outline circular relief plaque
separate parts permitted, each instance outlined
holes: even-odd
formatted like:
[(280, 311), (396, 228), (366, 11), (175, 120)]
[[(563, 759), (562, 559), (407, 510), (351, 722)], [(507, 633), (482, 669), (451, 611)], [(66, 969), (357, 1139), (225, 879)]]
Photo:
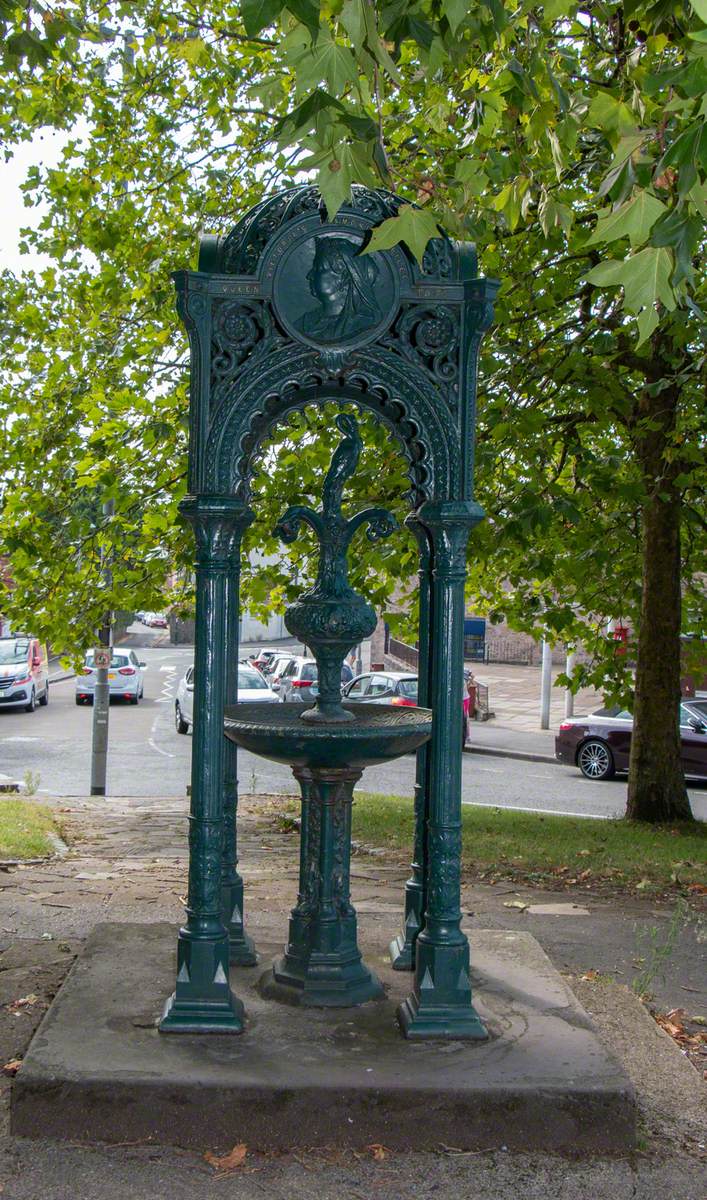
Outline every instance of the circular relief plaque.
[(287, 331), (298, 340), (318, 348), (347, 348), (372, 341), (390, 324), (397, 309), (398, 291), (395, 274), (385, 254), (361, 255), (362, 236), (335, 227), (315, 234), (308, 233), (286, 250), (278, 264), (273, 283), (273, 301), (278, 317)]

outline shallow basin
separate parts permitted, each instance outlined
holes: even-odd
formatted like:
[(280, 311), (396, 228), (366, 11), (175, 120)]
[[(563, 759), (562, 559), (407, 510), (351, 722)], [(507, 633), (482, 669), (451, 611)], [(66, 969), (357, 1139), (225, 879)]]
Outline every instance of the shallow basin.
[(225, 708), (224, 734), (243, 748), (266, 758), (293, 766), (346, 767), (357, 769), (384, 762), (415, 750), (430, 737), (432, 730), (432, 711), (426, 708), (371, 704), (345, 704), (344, 708), (352, 713), (354, 720), (343, 724), (339, 722), (309, 724), (301, 719), (303, 710), (311, 706), (295, 703), (244, 702)]

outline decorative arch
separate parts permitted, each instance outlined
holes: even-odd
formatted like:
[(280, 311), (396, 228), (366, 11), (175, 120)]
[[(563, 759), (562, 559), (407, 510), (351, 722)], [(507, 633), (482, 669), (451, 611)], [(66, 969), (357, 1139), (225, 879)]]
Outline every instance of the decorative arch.
[(294, 358), (290, 349), (280, 362), (260, 371), (248, 382), (241, 377), (225, 390), (217, 410), (212, 414), (206, 450), (206, 485), (209, 492), (234, 495), (248, 503), (258, 448), (274, 427), (290, 414), (310, 404), (345, 402), (370, 411), (394, 435), (408, 464), (411, 507), (416, 508), (426, 500), (453, 498), (459, 485), (459, 438), (451, 415), (429, 384), (420, 380), (384, 351), (370, 355), (368, 362), (353, 365), (344, 378), (335, 378), (307, 352)]

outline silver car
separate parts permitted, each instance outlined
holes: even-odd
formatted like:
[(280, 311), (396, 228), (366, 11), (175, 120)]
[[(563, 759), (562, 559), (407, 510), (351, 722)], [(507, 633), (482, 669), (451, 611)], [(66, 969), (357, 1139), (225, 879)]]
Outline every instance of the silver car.
[[(238, 670), (238, 700), (252, 702), (277, 702), (277, 697), (258, 670), (247, 664), (240, 663)], [(179, 684), (175, 701), (175, 726), (178, 734), (186, 734), (193, 723), (194, 667), (190, 666)]]
[(316, 661), (302, 657), (298, 657), (291, 660), (280, 678), (279, 685), (279, 698), (281, 702), (307, 702), (316, 700), (318, 696), (318, 670)]
[[(108, 679), (111, 698), (123, 698), (136, 706), (142, 698), (144, 693), (143, 672), (146, 668), (146, 663), (140, 661), (133, 650), (114, 649), (108, 673)], [(95, 665), (93, 651), (88, 651), (85, 657), (83, 668), (77, 674), (75, 680), (75, 701), (77, 705), (86, 704), (93, 704), (95, 685), (97, 681), (97, 669)]]

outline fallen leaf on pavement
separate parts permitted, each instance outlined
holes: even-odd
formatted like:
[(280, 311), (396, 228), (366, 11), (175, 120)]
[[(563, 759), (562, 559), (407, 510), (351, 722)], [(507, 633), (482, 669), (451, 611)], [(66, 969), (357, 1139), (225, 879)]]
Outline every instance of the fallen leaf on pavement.
[(28, 995), (11, 1002), (6, 1006), (9, 1011), (14, 1012), (20, 1011), (31, 1007), (37, 1002), (38, 998), (36, 994), (28, 994)]
[(229, 1171), (242, 1167), (246, 1159), (247, 1147), (245, 1143), (239, 1143), (234, 1146), (230, 1152), (222, 1156), (217, 1155), (209, 1151), (205, 1152), (204, 1157), (207, 1163), (219, 1171)]
[(652, 1013), (657, 1024), (683, 1049), (691, 1048), (696, 1050), (707, 1042), (707, 1034), (703, 1033), (691, 1034), (685, 1027), (684, 1023), (685, 1019), (689, 1019), (684, 1008), (675, 1008), (665, 1014)]
[(526, 910), (529, 906), (529, 904), (521, 900), (515, 900), (511, 901), (507, 901), (503, 902), (503, 907), (513, 908), (522, 911)]
[(389, 1152), (388, 1149), (381, 1144), (374, 1143), (369, 1145), (366, 1147), (371, 1153), (374, 1160), (379, 1161), (384, 1160)]
[(2, 1070), (3, 1074), (14, 1077), (22, 1066), (22, 1059), (15, 1059), (9, 1061), (3, 1065)]
[(599, 972), (593, 969), (591, 969), (585, 973), (580, 977), (582, 981), (589, 982), (594, 981), (599, 978)]

